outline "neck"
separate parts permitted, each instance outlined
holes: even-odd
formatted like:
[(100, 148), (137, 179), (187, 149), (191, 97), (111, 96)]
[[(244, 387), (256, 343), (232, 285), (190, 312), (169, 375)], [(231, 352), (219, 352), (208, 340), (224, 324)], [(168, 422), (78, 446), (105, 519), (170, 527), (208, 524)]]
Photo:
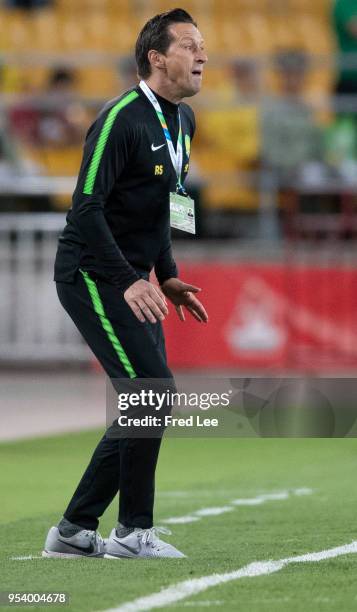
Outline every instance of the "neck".
[(179, 104), (183, 98), (178, 93), (173, 91), (172, 85), (168, 82), (163, 82), (159, 75), (153, 74), (148, 77), (145, 81), (148, 86), (157, 94), (163, 98), (175, 104)]

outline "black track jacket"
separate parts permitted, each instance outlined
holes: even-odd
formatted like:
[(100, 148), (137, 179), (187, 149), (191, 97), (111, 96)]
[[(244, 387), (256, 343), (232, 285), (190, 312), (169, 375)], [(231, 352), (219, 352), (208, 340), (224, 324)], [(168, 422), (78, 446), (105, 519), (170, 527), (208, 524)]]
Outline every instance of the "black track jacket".
[[(164, 133), (154, 108), (139, 87), (135, 87), (107, 104), (89, 129), (85, 142), (83, 158), (76, 188), (73, 195), (72, 207), (67, 214), (67, 224), (59, 239), (55, 265), (55, 281), (72, 283), (79, 268), (92, 272), (114, 284), (123, 292), (140, 277), (140, 272), (149, 273), (153, 267), (160, 284), (169, 278), (177, 276), (177, 269), (171, 251), (171, 238), (169, 214), (169, 191), (175, 191), (176, 175), (170, 157)], [(181, 179), (182, 184), (187, 174), (190, 152), (190, 143), (194, 134), (195, 122), (193, 111), (187, 104), (179, 104), (183, 137), (183, 163)], [(175, 148), (178, 134), (178, 106), (158, 96)]]

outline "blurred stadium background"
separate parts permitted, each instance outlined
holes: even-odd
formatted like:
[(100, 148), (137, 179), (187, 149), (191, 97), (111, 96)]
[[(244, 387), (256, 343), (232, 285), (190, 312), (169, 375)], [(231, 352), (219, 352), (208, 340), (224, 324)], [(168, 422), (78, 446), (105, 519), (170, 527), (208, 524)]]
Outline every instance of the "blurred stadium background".
[[(184, 0), (181, 5), (195, 17), (206, 42), (209, 58), (202, 93), (191, 101), (197, 120), (188, 187), (199, 203), (199, 234), (194, 240), (174, 235), (176, 256), (184, 279), (203, 287), (202, 297), (212, 319), (206, 328), (189, 321), (183, 326), (172, 314), (166, 324), (170, 363), (175, 370), (267, 373), (355, 373), (357, 366), (357, 264), (355, 252), (357, 225), (357, 13), (351, 0)], [(63, 226), (80, 162), (84, 135), (91, 121), (105, 101), (136, 83), (133, 48), (138, 32), (149, 17), (174, 6), (165, 0), (3, 0), (0, 9), (0, 363), (7, 414), (9, 401), (16, 411), (14, 393), (21, 381), (42, 380), (32, 392), (31, 410), (40, 403), (39, 389), (43, 387), (44, 371), (55, 373), (57, 384), (76, 386), (77, 374), (68, 382), (68, 369), (87, 371), (92, 385), (95, 368), (92, 356), (57, 301), (52, 272), (57, 237)], [(96, 400), (92, 392), (86, 391), (90, 402)], [(83, 387), (79, 386), (77, 398), (83, 397)]]

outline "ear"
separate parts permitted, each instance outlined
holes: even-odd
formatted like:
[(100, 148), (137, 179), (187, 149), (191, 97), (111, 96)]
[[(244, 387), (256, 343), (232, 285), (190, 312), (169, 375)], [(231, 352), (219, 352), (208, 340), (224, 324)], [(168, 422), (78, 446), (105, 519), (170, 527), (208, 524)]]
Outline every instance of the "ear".
[(148, 53), (148, 58), (151, 65), (151, 66), (161, 70), (164, 68), (165, 63), (163, 54), (162, 54), (155, 50), (150, 50)]

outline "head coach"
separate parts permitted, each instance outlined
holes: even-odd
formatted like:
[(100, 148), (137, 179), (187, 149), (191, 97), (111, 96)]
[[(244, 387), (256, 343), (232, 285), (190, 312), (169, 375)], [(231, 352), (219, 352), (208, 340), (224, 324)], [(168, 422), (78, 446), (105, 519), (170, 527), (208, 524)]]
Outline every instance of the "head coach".
[[(207, 60), (203, 39), (192, 17), (183, 9), (176, 9), (156, 16), (146, 23), (138, 37), (135, 52), (140, 83), (105, 106), (88, 131), (79, 176), (66, 226), (60, 237), (55, 265), (55, 279), (60, 302), (101, 364), (110, 379), (173, 379), (167, 364), (161, 321), (168, 315), (168, 302), (173, 304), (180, 319), (185, 320), (185, 310), (199, 322), (207, 323), (207, 312), (195, 295), (200, 289), (181, 281), (172, 255), (170, 226), (191, 233), (195, 233), (194, 203), (185, 190), (184, 182), (189, 167), (190, 145), (195, 129), (194, 113), (181, 99), (197, 94), (201, 88), (203, 68)], [(59, 524), (49, 530), (43, 553), (47, 557), (89, 556), (94, 557), (185, 557), (173, 546), (161, 540), (153, 525), (154, 479), (161, 438), (128, 438), (114, 439), (104, 435), (99, 443)], [(98, 521), (119, 490), (119, 521), (105, 544), (97, 531)], [(151, 270), (155, 271), (159, 286), (149, 281)]]

